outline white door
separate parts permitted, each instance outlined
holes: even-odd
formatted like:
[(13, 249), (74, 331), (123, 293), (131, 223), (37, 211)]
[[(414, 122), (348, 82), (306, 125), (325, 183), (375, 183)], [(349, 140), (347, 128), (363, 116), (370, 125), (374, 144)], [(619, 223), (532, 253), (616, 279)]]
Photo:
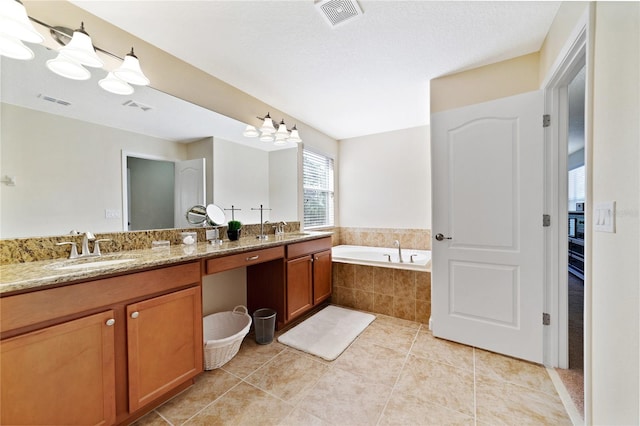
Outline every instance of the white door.
[[(435, 336), (539, 363), (543, 361), (543, 332), (542, 319), (543, 297), (543, 131), (542, 124), (543, 98), (541, 92), (532, 92), (431, 115), (433, 238), (432, 247), (432, 329)], [(442, 233), (442, 239), (434, 238)]]
[(175, 212), (174, 216), (175, 220), (175, 227), (179, 228), (192, 227), (194, 226), (186, 221), (186, 212), (195, 205), (205, 205), (206, 187), (205, 158), (182, 161), (175, 162), (175, 196), (174, 200)]

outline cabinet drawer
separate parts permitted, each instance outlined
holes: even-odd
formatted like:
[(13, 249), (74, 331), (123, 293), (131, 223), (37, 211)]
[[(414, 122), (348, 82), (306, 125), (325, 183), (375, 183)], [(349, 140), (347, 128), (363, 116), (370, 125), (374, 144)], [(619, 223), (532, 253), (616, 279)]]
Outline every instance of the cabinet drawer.
[(323, 238), (299, 243), (289, 244), (287, 247), (287, 258), (293, 258), (329, 249), (332, 247), (331, 242), (331, 237)]
[(280, 258), (284, 258), (284, 248), (282, 246), (259, 250), (255, 250), (234, 255), (230, 255), (222, 257), (210, 259), (206, 260), (206, 274), (211, 274), (233, 269), (252, 265)]
[(40, 290), (8, 297), (0, 298), (1, 330), (3, 334), (8, 331), (41, 323), (115, 304), (120, 302), (163, 292), (173, 289), (200, 283), (200, 262), (191, 263), (131, 274), (49, 289)]

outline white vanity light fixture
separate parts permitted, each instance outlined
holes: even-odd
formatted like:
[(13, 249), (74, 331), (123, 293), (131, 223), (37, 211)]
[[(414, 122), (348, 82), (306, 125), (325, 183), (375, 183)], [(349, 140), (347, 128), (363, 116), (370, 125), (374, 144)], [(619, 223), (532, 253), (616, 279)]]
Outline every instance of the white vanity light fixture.
[[(90, 37), (84, 29), (84, 24), (82, 21), (80, 29), (75, 30), (72, 35), (71, 40), (60, 49), (57, 58), (46, 61), (46, 66), (53, 72), (63, 77), (76, 80), (86, 80), (90, 78), (91, 74), (83, 65), (99, 68), (104, 65), (102, 61), (97, 55)], [(56, 38), (59, 42), (64, 44), (61, 38)]]
[(134, 53), (134, 50), (132, 46), (131, 52), (126, 55), (122, 64), (120, 67), (113, 71), (113, 74), (118, 78), (126, 82), (131, 84), (145, 86), (150, 84), (150, 80), (145, 76), (141, 69), (139, 60)]
[(98, 83), (101, 88), (109, 92), (120, 95), (129, 95), (134, 93), (134, 88), (126, 82), (115, 76), (113, 72), (109, 72), (107, 76), (103, 79), (101, 79)]
[(46, 63), (47, 68), (53, 72), (63, 77), (75, 80), (87, 80), (91, 77), (91, 73), (79, 63), (61, 53), (54, 59), (49, 59)]
[(263, 120), (263, 124), (260, 129), (261, 134), (274, 134), (276, 131), (269, 113), (268, 112), (264, 118), (257, 117)]
[(294, 125), (291, 129), (290, 135), (288, 139), (286, 140), (289, 142), (298, 143), (302, 142), (302, 140), (299, 135), (296, 125)]
[(82, 65), (91, 67), (100, 68), (104, 66), (103, 61), (98, 57), (90, 37), (84, 28), (84, 23), (81, 21), (81, 28), (75, 30), (69, 43), (59, 49), (59, 53)]
[(0, 55), (15, 59), (26, 60), (32, 59), (35, 56), (32, 50), (23, 43), (23, 41), (34, 43), (43, 43), (44, 37), (38, 32), (37, 32), (29, 20), (25, 7), (19, 0), (0, 0)]
[(248, 137), (258, 137), (260, 133), (259, 132), (255, 127), (251, 125), (247, 125), (243, 133), (243, 136)]
[(265, 142), (274, 142), (275, 145), (284, 145), (289, 142), (294, 143), (302, 142), (295, 124), (289, 132), (283, 119), (280, 122), (276, 131), (269, 113), (264, 117), (256, 117), (264, 122), (258, 131), (254, 126), (248, 125), (243, 133), (243, 136), (248, 137), (259, 137), (259, 140)]

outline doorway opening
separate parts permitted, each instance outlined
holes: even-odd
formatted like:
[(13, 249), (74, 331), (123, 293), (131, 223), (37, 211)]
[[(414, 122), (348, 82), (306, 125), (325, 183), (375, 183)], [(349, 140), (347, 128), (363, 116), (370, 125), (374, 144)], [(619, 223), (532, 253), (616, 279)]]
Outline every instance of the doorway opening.
[(567, 362), (566, 368), (556, 370), (580, 414), (584, 412), (584, 290), (585, 238), (585, 177), (585, 78), (586, 72), (584, 64), (573, 76), (567, 86), (567, 102), (565, 107), (568, 112), (568, 128), (566, 141), (567, 151), (567, 212), (566, 222), (568, 226), (567, 241)]

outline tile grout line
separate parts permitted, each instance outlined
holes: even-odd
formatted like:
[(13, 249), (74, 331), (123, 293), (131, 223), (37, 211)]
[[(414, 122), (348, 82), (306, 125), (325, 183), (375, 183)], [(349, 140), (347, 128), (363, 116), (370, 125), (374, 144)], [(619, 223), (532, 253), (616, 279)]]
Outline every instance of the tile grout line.
[(412, 343), (408, 350), (401, 368), (388, 396), (383, 408), (379, 415), (377, 420), (376, 425), (379, 425), (383, 417), (388, 405), (390, 401), (393, 396), (399, 381), (404, 371), (405, 367), (407, 363), (413, 347), (424, 324), (418, 323), (419, 327), (415, 331), (415, 335), (413, 339)]
[[(240, 381), (220, 395), (195, 413), (181, 424), (184, 425), (197, 416), (205, 410), (210, 406), (219, 400), (231, 391), (242, 383), (248, 384), (254, 386), (247, 382), (243, 378), (236, 374), (223, 368), (225, 366), (221, 366), (219, 369), (232, 376), (238, 379)], [(286, 348), (277, 354), (261, 365), (255, 370), (251, 373), (246, 376), (247, 378), (265, 365), (272, 360), (286, 349)], [(170, 421), (169, 424), (173, 425)]]
[(197, 416), (205, 410), (210, 406), (219, 400), (223, 397), (233, 389), (240, 385), (241, 382), (242, 384), (242, 380), (239, 381), (239, 382), (220, 395), (212, 401), (204, 406), (203, 408), (199, 410), (190, 417), (180, 424), (183, 425), (187, 423), (195, 417)]

